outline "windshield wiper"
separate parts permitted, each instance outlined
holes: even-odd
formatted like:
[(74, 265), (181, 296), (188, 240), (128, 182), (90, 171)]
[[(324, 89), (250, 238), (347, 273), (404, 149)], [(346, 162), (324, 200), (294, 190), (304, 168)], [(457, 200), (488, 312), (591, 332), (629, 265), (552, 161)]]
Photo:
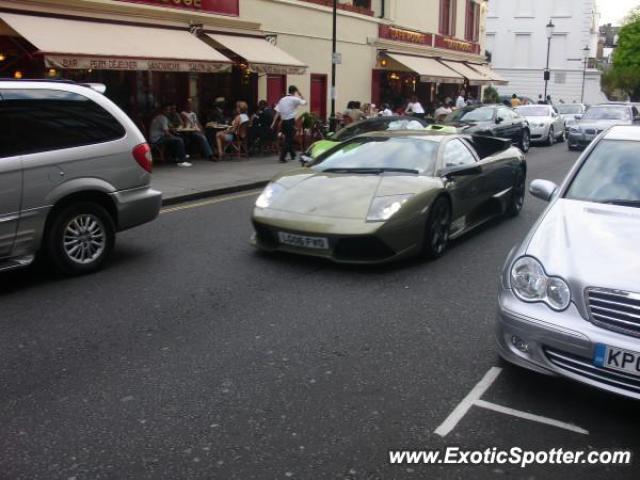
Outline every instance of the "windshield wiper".
[(636, 207), (640, 207), (640, 200), (632, 200), (614, 199), (610, 199), (608, 200), (603, 200), (598, 202), (598, 203), (615, 205), (622, 206)]
[(323, 172), (332, 173), (352, 173), (373, 174), (377, 174), (377, 175), (388, 172), (397, 173), (402, 173), (419, 174), (419, 170), (412, 169), (384, 167), (378, 168), (369, 168), (364, 167), (360, 168), (331, 168), (323, 170)]

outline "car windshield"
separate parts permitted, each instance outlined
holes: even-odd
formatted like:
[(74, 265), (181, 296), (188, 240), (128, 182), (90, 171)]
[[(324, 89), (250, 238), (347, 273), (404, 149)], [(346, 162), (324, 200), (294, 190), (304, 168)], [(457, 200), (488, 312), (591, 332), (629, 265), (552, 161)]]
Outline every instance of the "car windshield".
[(584, 115), (582, 120), (631, 120), (630, 111), (627, 107), (621, 106), (595, 106), (588, 109)]
[(425, 125), (419, 121), (414, 119), (396, 118), (397, 119), (379, 119), (354, 123), (340, 130), (330, 138), (334, 141), (345, 141), (361, 134), (375, 131), (396, 130), (414, 130), (423, 129)]
[(556, 107), (559, 113), (562, 114), (579, 114), (581, 113), (581, 109), (580, 105), (557, 105)]
[(341, 173), (381, 173), (385, 171), (397, 172), (434, 174), (437, 153), (439, 142), (422, 138), (408, 137), (392, 137), (390, 138), (359, 138), (345, 143), (318, 158), (317, 162), (313, 164), (312, 168), (317, 171), (325, 171)]
[(455, 111), (447, 116), (445, 122), (457, 122), (461, 121), (468, 122), (478, 122), (491, 121), (494, 116), (494, 108), (488, 107), (483, 107), (470, 110), (463, 109)]
[(550, 116), (550, 111), (548, 107), (542, 106), (522, 106), (515, 109), (520, 115), (525, 116)]
[(640, 207), (640, 142), (628, 141), (604, 140), (597, 145), (580, 169), (573, 180), (564, 198), (604, 203), (624, 205)]

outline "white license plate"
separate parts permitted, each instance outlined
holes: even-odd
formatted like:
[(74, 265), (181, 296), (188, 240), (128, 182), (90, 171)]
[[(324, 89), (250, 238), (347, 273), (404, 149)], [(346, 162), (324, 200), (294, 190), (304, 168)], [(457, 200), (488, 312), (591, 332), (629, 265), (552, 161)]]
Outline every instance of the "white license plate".
[(281, 244), (303, 248), (325, 250), (329, 250), (329, 243), (327, 238), (321, 237), (315, 237), (292, 234), (284, 232), (278, 232), (278, 237)]
[(636, 376), (640, 376), (640, 353), (621, 349), (601, 344), (596, 345), (594, 360), (593, 361), (596, 366), (622, 371)]

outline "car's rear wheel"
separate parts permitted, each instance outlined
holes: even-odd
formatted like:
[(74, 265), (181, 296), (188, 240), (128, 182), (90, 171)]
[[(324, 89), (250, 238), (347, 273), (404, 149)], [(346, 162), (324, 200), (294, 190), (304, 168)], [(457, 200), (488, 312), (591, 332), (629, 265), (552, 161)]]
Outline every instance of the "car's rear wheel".
[(525, 153), (529, 152), (530, 146), (530, 135), (528, 130), (524, 129), (522, 132), (520, 141), (519, 146), (521, 150)]
[(515, 179), (511, 197), (509, 204), (505, 212), (507, 216), (513, 217), (518, 216), (523, 207), (524, 203), (525, 196), (526, 190), (526, 176), (524, 171), (520, 170)]
[(547, 144), (548, 146), (552, 146), (554, 144), (555, 140), (555, 132), (553, 127), (550, 127), (548, 135)]
[(56, 268), (63, 273), (70, 275), (77, 275), (89, 273), (98, 270), (104, 263), (112, 251), (115, 241), (115, 228), (113, 220), (109, 213), (100, 205), (90, 202), (80, 202), (66, 207), (56, 213), (46, 234), (45, 247), (49, 258)]
[(438, 258), (442, 256), (446, 250), (448, 244), (451, 221), (451, 208), (449, 203), (445, 198), (441, 197), (436, 199), (431, 208), (425, 231), (423, 250), (426, 257), (431, 258)]

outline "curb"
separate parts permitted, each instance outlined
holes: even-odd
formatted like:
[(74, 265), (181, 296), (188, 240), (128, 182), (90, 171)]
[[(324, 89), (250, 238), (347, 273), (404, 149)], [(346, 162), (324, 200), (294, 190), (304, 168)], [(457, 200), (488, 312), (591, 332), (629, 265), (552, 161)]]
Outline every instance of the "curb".
[(168, 206), (206, 198), (219, 196), (246, 191), (262, 188), (268, 184), (270, 180), (265, 180), (251, 183), (200, 191), (172, 197), (168, 198), (163, 198), (162, 202), (162, 206)]

